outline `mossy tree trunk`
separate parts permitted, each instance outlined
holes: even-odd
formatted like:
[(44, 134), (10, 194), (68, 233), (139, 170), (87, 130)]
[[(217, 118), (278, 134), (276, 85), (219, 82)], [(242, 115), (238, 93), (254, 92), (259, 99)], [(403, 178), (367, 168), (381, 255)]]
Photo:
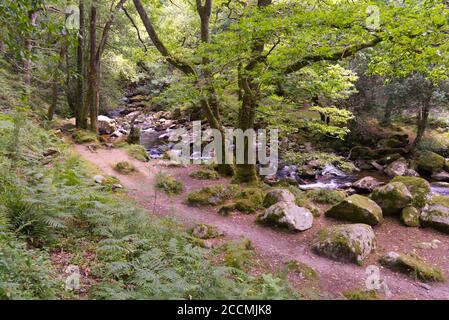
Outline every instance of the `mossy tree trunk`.
[[(165, 57), (168, 63), (188, 76), (193, 76), (195, 80), (194, 83), (199, 91), (207, 94), (200, 99), (200, 105), (208, 121), (211, 128), (219, 130), (224, 138), (225, 131), (220, 118), (220, 104), (209, 74), (207, 70), (209, 62), (207, 58), (203, 57), (202, 62), (203, 74), (201, 75), (204, 81), (200, 81), (200, 77), (193, 67), (187, 63), (178, 59), (170, 53), (159, 37), (149, 17), (140, 0), (133, 0), (136, 9), (140, 17), (150, 39), (155, 47), (163, 57)], [(209, 24), (212, 7), (212, 0), (207, 0), (203, 6), (200, 0), (196, 1), (198, 13), (201, 21), (201, 38), (202, 42), (208, 42), (210, 33), (209, 28)], [(232, 175), (234, 171), (232, 164), (222, 163), (218, 165), (218, 170), (221, 174), (228, 175)], [(225, 154), (226, 148), (225, 139), (222, 139), (222, 154)]]
[[(259, 104), (260, 98), (260, 84), (256, 82), (254, 74), (255, 75), (260, 64), (262, 62), (266, 59), (263, 55), (265, 44), (264, 40), (255, 37), (253, 40), (252, 49), (252, 58), (244, 68), (240, 68), (239, 83), (241, 95), (241, 106), (239, 110), (238, 128), (244, 132), (248, 129), (253, 129), (254, 127), (256, 110)], [(249, 154), (250, 148), (254, 148), (257, 146), (249, 146), (252, 141), (244, 140), (244, 164), (236, 164), (236, 170), (235, 181), (240, 182), (252, 183), (257, 182), (258, 179), (256, 167), (256, 163), (250, 163)], [(271, 5), (272, 0), (258, 0), (257, 7), (262, 8)]]

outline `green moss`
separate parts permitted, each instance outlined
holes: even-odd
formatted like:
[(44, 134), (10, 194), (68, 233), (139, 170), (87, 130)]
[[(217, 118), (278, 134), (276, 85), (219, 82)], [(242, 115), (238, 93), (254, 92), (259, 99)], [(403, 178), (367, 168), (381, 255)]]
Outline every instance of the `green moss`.
[(75, 142), (76, 143), (80, 144), (89, 143), (98, 143), (98, 138), (96, 134), (90, 131), (78, 129), (72, 135), (72, 137)]
[(430, 194), (431, 190), (430, 184), (425, 180), (421, 178), (417, 177), (401, 176), (397, 176), (390, 181), (393, 182), (401, 182), (406, 185), (407, 188), (413, 196), (412, 205), (417, 208), (421, 208), (425, 206), (427, 199)]
[(417, 157), (416, 158), (416, 162), (419, 168), (425, 171), (429, 172), (433, 172), (443, 168), (445, 165), (445, 158), (440, 155), (434, 152), (428, 151), (420, 151)]
[(145, 148), (141, 145), (137, 144), (133, 144), (123, 143), (119, 145), (119, 146), (126, 150), (127, 153), (132, 157), (137, 160), (145, 162), (149, 161), (149, 157), (147, 152)]
[(233, 203), (229, 204), (227, 204), (222, 206), (219, 210), (219, 214), (223, 215), (224, 216), (229, 216), (232, 212), (236, 211), (236, 205)]
[(133, 164), (132, 164), (127, 161), (121, 161), (114, 165), (114, 169), (118, 172), (122, 174), (130, 174), (137, 171), (137, 170)]
[(382, 208), (384, 215), (391, 215), (399, 213), (402, 209), (411, 204), (413, 198), (406, 185), (400, 182), (391, 182), (386, 185), (376, 188), (372, 193), (370, 197)]
[(420, 225), (419, 217), (419, 213), (417, 209), (413, 207), (407, 207), (402, 210), (400, 218), (401, 222), (405, 225), (411, 227), (419, 227)]
[(319, 276), (317, 272), (311, 267), (304, 263), (296, 261), (297, 260), (293, 260), (286, 263), (287, 270), (290, 272), (295, 272), (300, 274), (307, 280), (311, 281), (315, 281), (319, 280)]
[(392, 260), (385, 256), (380, 258), (380, 262), (384, 265), (400, 272), (407, 273), (415, 278), (423, 281), (436, 282), (444, 282), (445, 280), (442, 270), (437, 267), (428, 264), (420, 257), (415, 254), (407, 253), (405, 254), (398, 254), (396, 258), (392, 262)]
[(235, 185), (216, 185), (212, 186), (206, 187), (198, 191), (189, 193), (187, 198), (187, 202), (191, 205), (218, 205), (222, 204), (226, 201), (236, 197), (239, 193), (239, 186)]
[(379, 223), (383, 220), (382, 210), (375, 202), (368, 198), (360, 195), (355, 194), (348, 197), (341, 202), (335, 205), (326, 212), (326, 216), (339, 219), (361, 223), (365, 223), (371, 225), (375, 225)]
[(372, 290), (368, 291), (360, 290), (350, 290), (342, 292), (342, 295), (346, 298), (350, 300), (377, 300), (381, 299), (376, 292), (377, 291)]
[(317, 189), (315, 190), (311, 190), (307, 192), (307, 197), (313, 201), (317, 203), (325, 204), (329, 204), (333, 205), (338, 203), (344, 200), (347, 196), (346, 192), (339, 190)]
[(314, 217), (317, 217), (321, 215), (321, 213), (319, 209), (314, 205), (308, 197), (307, 193), (294, 186), (289, 186), (285, 188), (294, 194), (295, 198), (295, 203), (297, 206), (306, 208), (310, 210)]
[(157, 189), (171, 195), (174, 194), (181, 194), (184, 188), (182, 182), (178, 181), (173, 177), (170, 175), (166, 173), (161, 172), (156, 175), (156, 181), (155, 185)]
[(212, 226), (205, 224), (199, 224), (190, 230), (190, 233), (193, 237), (201, 239), (211, 239), (220, 236), (220, 233), (217, 227)]
[(206, 170), (200, 169), (200, 170), (193, 172), (190, 173), (189, 176), (196, 179), (203, 180), (217, 180), (220, 178), (220, 174), (219, 176), (218, 172), (211, 170)]

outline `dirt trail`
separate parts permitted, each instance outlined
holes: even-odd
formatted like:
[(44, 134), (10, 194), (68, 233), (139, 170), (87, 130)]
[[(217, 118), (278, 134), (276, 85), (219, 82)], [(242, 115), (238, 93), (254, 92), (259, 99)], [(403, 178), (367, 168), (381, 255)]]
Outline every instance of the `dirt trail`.
[[(320, 274), (320, 289), (336, 295), (345, 290), (356, 290), (365, 288), (366, 266), (374, 263), (380, 267), (381, 276), (386, 282), (391, 292), (390, 299), (449, 299), (449, 283), (424, 285), (405, 275), (392, 272), (378, 265), (377, 258), (387, 251), (415, 252), (444, 270), (445, 275), (449, 278), (449, 236), (429, 229), (407, 228), (401, 225), (396, 219), (387, 218), (382, 225), (374, 228), (379, 246), (363, 267), (333, 261), (317, 256), (310, 251), (310, 241), (320, 228), (337, 222), (322, 216), (315, 219), (313, 228), (301, 233), (288, 233), (255, 224), (255, 215), (239, 215), (224, 217), (218, 214), (216, 208), (196, 208), (188, 206), (184, 201), (188, 192), (197, 190), (207, 185), (219, 183), (229, 183), (224, 179), (217, 181), (201, 181), (190, 178), (188, 174), (196, 167), (180, 168), (168, 168), (155, 160), (145, 163), (132, 159), (125, 151), (118, 149), (91, 151), (82, 145), (76, 145), (75, 149), (85, 159), (95, 165), (106, 174), (118, 177), (130, 196), (138, 203), (158, 215), (171, 216), (188, 226), (200, 222), (216, 226), (225, 233), (228, 238), (246, 237), (251, 240), (259, 256), (273, 267), (281, 265), (284, 261), (295, 260), (308, 264)], [(169, 197), (154, 189), (154, 177), (158, 171), (168, 172), (183, 182), (186, 187), (184, 193), (175, 197)], [(112, 164), (125, 160), (134, 164), (139, 172), (132, 175), (121, 175), (112, 169)], [(442, 242), (437, 249), (418, 249), (414, 246), (419, 242), (429, 242), (436, 238)]]

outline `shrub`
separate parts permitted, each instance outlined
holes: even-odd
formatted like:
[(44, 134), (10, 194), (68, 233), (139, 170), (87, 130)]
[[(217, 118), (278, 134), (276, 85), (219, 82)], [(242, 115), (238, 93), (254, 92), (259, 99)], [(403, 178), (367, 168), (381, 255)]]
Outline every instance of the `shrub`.
[(218, 172), (211, 170), (206, 170), (203, 169), (196, 171), (189, 174), (190, 177), (202, 180), (216, 180), (220, 178), (220, 176), (218, 173)]
[(182, 193), (183, 189), (183, 185), (182, 182), (178, 181), (173, 177), (170, 175), (166, 173), (161, 172), (156, 175), (156, 183), (155, 185), (157, 189), (165, 192), (170, 195), (174, 194), (178, 194)]
[(130, 163), (127, 161), (123, 161), (119, 162), (114, 165), (114, 169), (118, 172), (122, 174), (130, 174), (137, 171), (137, 170), (134, 165)]
[(225, 246), (225, 263), (227, 266), (242, 270), (244, 268), (249, 265), (253, 254), (252, 249), (251, 241), (247, 239), (243, 239), (241, 240), (236, 240), (228, 242)]

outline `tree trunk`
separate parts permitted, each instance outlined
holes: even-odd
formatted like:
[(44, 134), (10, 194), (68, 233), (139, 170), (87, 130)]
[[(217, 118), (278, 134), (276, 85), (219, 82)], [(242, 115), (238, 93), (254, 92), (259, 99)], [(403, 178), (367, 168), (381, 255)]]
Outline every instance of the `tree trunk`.
[[(243, 74), (239, 76), (241, 89), (243, 93), (242, 98), (242, 103), (239, 112), (239, 120), (238, 127), (243, 131), (254, 128), (255, 117), (255, 113), (259, 103), (260, 97), (260, 90), (259, 85), (255, 80), (252, 74), (257, 68), (261, 60), (261, 56), (263, 52), (265, 44), (264, 39), (253, 38), (252, 53), (252, 58), (242, 70)], [(244, 155), (245, 163), (236, 165), (236, 173), (235, 180), (239, 182), (255, 183), (258, 179), (257, 172), (255, 163), (249, 163), (250, 141), (246, 140), (244, 144)], [(258, 0), (257, 4), (260, 9), (271, 4), (273, 0)], [(257, 146), (252, 146), (250, 147), (254, 148)]]
[(427, 126), (428, 118), (430, 111), (430, 101), (431, 97), (427, 99), (426, 100), (422, 106), (421, 106), (417, 116), (417, 132), (415, 140), (413, 142), (411, 149), (413, 151), (417, 148), (422, 140), (423, 137)]
[(67, 44), (65, 43), (65, 39), (62, 39), (63, 43), (61, 45), (58, 64), (55, 73), (52, 86), (52, 95), (50, 107), (49, 107), (47, 115), (48, 120), (53, 120), (54, 113), (57, 107), (59, 95), (60, 87), (60, 83), (62, 71), (63, 62), (66, 54), (67, 48)]
[(79, 0), (79, 28), (77, 50), (77, 78), (76, 95), (75, 110), (76, 126), (80, 127), (82, 121), (81, 118), (84, 100), (84, 85), (85, 77), (84, 54), (84, 0)]
[(384, 127), (387, 127), (391, 125), (391, 120), (392, 110), (394, 106), (394, 99), (391, 97), (389, 97), (385, 106), (385, 110), (383, 118), (380, 124)]
[[(29, 98), (31, 83), (31, 58), (33, 46), (32, 31), (27, 34), (24, 45), (25, 47), (25, 54), (23, 58), (23, 79), (25, 87), (25, 95)], [(29, 22), (32, 29), (35, 26), (37, 17), (37, 12), (33, 10), (34, 11), (29, 11), (28, 16)]]

